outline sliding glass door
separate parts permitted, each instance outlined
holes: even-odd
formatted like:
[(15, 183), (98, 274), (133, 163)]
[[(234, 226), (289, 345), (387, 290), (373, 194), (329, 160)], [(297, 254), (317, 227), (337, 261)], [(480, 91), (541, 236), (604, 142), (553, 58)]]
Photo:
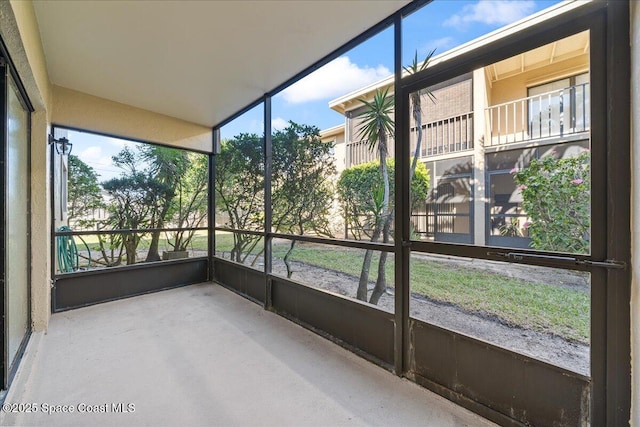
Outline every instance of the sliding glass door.
[(29, 239), (29, 194), (30, 184), (29, 162), (30, 114), (16, 83), (8, 71), (8, 67), (2, 66), (3, 111), (4, 109), (2, 143), (4, 162), (2, 178), (4, 182), (3, 189), (3, 242), (2, 246), (4, 267), (2, 272), (4, 277), (4, 322), (3, 326), (4, 342), (4, 368), (3, 389), (6, 388), (16, 367), (30, 330), (29, 281), (30, 260)]

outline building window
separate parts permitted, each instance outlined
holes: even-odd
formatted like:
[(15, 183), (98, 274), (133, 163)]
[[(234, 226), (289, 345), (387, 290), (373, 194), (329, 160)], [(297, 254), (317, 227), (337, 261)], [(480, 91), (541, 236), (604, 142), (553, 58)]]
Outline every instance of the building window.
[(589, 105), (589, 73), (585, 73), (528, 88), (529, 137), (532, 139), (560, 136), (571, 133), (584, 132), (590, 128)]

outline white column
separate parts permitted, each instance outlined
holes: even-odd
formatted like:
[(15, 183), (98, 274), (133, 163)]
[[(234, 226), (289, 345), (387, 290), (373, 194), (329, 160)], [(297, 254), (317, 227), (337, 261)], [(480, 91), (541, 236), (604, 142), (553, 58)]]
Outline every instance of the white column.
[(485, 139), (485, 110), (488, 104), (487, 99), (487, 91), (485, 73), (483, 68), (473, 71), (473, 133), (474, 149), (473, 172), (474, 191), (473, 192), (473, 224), (474, 234), (473, 243), (476, 245), (484, 245), (486, 241), (486, 208), (485, 206), (488, 201), (486, 194), (486, 181), (487, 175), (485, 165), (484, 143)]

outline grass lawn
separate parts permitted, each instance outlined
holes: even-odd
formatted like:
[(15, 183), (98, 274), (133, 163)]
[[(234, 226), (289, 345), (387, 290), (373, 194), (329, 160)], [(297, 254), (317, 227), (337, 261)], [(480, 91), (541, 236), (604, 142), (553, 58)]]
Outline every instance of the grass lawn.
[[(496, 318), (508, 324), (558, 335), (570, 340), (589, 343), (589, 315), (590, 297), (589, 292), (565, 287), (530, 282), (475, 268), (462, 268), (447, 263), (412, 257), (410, 273), (411, 291), (432, 300), (455, 305), (469, 311)], [(358, 277), (362, 266), (364, 250), (309, 244), (298, 243), (292, 255), (292, 260)], [(216, 232), (216, 252), (230, 252), (233, 246), (233, 235), (225, 232)], [(190, 249), (207, 250), (207, 232), (198, 232), (191, 243)], [(288, 249), (288, 242), (276, 242), (273, 247), (274, 257), (282, 259)], [(369, 279), (375, 282), (377, 275), (377, 262), (380, 255), (376, 252), (373, 257)], [(393, 281), (394, 260), (391, 253), (386, 266), (387, 280)], [(93, 251), (97, 246), (97, 236), (83, 236)], [(148, 248), (151, 237), (147, 236), (140, 243), (139, 250)], [(161, 250), (170, 250), (163, 232), (160, 243)], [(258, 244), (252, 252), (258, 254), (262, 245)], [(78, 247), (82, 251), (82, 244), (77, 240)]]
[[(207, 231), (197, 231), (188, 248), (189, 249), (207, 251)], [(98, 235), (88, 235), (81, 238), (89, 245), (90, 250), (99, 250), (98, 241)], [(151, 240), (150, 234), (146, 234), (142, 238), (138, 247), (138, 250), (144, 250), (149, 248)], [(160, 250), (170, 250), (172, 249), (167, 242), (167, 237), (166, 233), (161, 233), (159, 243)], [(79, 250), (84, 250), (84, 245), (78, 236), (74, 238)], [(171, 238), (173, 234), (169, 233), (169, 237)]]
[[(589, 319), (590, 295), (588, 291), (527, 281), (473, 268), (462, 268), (449, 264), (412, 257), (410, 275), (411, 291), (424, 296), (432, 300), (455, 305), (469, 311), (495, 317), (508, 324), (558, 335), (570, 340), (588, 343), (589, 337)], [(359, 277), (364, 251), (338, 247), (309, 244), (297, 244), (292, 256), (293, 260)], [(232, 235), (219, 233), (216, 237), (217, 251), (230, 251), (232, 247)], [(282, 258), (288, 249), (288, 243), (274, 244), (273, 253), (275, 257)], [(370, 275), (370, 281), (375, 281), (377, 274), (377, 260), (380, 254), (374, 253)], [(394, 256), (390, 255), (386, 266), (387, 278), (393, 280)]]

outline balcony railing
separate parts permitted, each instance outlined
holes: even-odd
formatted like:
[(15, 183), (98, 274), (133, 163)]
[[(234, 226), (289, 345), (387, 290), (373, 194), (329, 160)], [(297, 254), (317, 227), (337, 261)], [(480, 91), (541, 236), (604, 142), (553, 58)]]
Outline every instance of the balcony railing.
[[(473, 112), (469, 112), (463, 114), (435, 121), (422, 125), (423, 131), (423, 137), (420, 155), (421, 158), (451, 153), (473, 149)], [(411, 129), (411, 136), (412, 152), (415, 151), (415, 146), (417, 138), (417, 132), (415, 127)]]
[(494, 146), (540, 139), (545, 138), (558, 137), (585, 132), (590, 129), (589, 84), (585, 83), (492, 106), (486, 109), (487, 139), (485, 146)]
[[(348, 142), (346, 147), (347, 151), (347, 167), (353, 166), (373, 161), (379, 159), (379, 154), (377, 144), (371, 148), (368, 140), (361, 140), (359, 141), (354, 141)], [(393, 158), (394, 154), (394, 139), (388, 136), (387, 144), (388, 156)]]
[[(422, 158), (473, 149), (473, 111), (463, 114), (427, 123), (422, 125), (423, 132), (420, 156)], [(377, 148), (370, 149), (368, 141), (362, 140), (347, 143), (347, 167), (379, 159)], [(416, 128), (412, 127), (411, 132), (411, 153), (414, 154), (417, 138)], [(389, 156), (392, 157), (394, 152), (394, 138), (389, 138), (387, 143)]]

